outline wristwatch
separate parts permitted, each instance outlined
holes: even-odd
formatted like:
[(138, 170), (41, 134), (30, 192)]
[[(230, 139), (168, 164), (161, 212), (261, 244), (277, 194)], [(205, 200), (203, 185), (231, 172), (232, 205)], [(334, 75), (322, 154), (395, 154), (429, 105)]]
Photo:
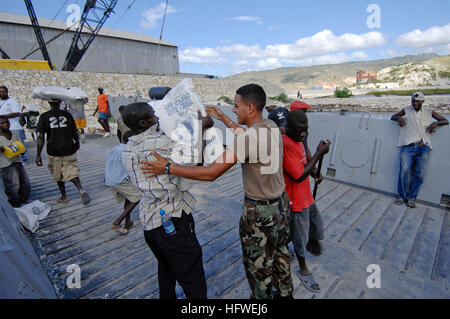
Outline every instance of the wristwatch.
[(168, 163), (164, 168), (164, 172), (165, 174), (169, 174), (170, 172), (170, 167), (171, 163)]

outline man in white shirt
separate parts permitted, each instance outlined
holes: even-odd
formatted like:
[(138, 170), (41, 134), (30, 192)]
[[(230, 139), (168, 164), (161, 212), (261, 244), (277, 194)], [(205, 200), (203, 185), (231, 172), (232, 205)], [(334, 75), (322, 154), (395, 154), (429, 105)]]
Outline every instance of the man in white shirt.
[(398, 184), (398, 189), (399, 197), (394, 203), (398, 205), (405, 203), (412, 208), (416, 207), (415, 202), (424, 178), (430, 152), (432, 148), (430, 134), (435, 133), (437, 126), (448, 125), (449, 123), (445, 118), (429, 108), (421, 108), (426, 98), (422, 92), (417, 92), (412, 95), (412, 105), (404, 109), (392, 116), (391, 120), (397, 121), (400, 127), (399, 141), (398, 146), (401, 147), (400, 156), (400, 170)]
[[(10, 98), (8, 95), (8, 88), (5, 86), (0, 86), (0, 114), (8, 119), (10, 123), (10, 132), (18, 134), (23, 144), (25, 144), (25, 138), (26, 140), (25, 131), (19, 123), (19, 116), (21, 112), (21, 108), (19, 103), (14, 99)], [(27, 149), (20, 157), (25, 164), (28, 160), (28, 154)]]

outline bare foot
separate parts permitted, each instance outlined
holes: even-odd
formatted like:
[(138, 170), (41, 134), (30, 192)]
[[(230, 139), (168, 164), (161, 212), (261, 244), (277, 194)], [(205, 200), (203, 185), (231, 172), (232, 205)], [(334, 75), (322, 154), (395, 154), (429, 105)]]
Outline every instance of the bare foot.
[(113, 224), (112, 223), (111, 228), (114, 230), (122, 234), (126, 234), (128, 231), (128, 229), (121, 227), (119, 226), (121, 225), (117, 225)]
[(135, 220), (135, 221), (128, 223), (130, 224), (125, 224), (124, 228), (128, 230), (129, 230), (134, 227), (140, 224), (140, 221), (139, 220)]

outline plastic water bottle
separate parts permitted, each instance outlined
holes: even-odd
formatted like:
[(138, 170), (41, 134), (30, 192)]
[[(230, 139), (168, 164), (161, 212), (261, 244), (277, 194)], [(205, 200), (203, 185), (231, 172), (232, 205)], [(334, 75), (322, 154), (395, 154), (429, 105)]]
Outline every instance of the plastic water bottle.
[(171, 236), (176, 234), (176, 231), (174, 226), (169, 216), (165, 214), (165, 210), (161, 209), (160, 212), (162, 223), (162, 225), (166, 233), (167, 234)]

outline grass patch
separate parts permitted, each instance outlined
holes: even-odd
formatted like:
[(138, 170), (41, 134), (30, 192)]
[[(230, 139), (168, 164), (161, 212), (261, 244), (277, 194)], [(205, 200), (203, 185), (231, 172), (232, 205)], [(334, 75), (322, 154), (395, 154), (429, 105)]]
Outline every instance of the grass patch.
[[(383, 95), (389, 95), (406, 96), (410, 96), (414, 93), (418, 91), (417, 89), (415, 90), (398, 90), (378, 91), (373, 91), (366, 94), (367, 95), (374, 95), (378, 97), (382, 96)], [(422, 89), (424, 90), (419, 90), (425, 94), (423, 95), (433, 95), (450, 94), (450, 89)]]
[(289, 101), (287, 95), (285, 93), (281, 93), (279, 96), (273, 97), (269, 97), (269, 99), (276, 101), (282, 102), (283, 103), (288, 103)]
[(230, 100), (232, 99), (226, 96), (220, 96), (218, 99), (219, 102), (222, 101), (230, 105), (234, 105), (234, 104), (233, 100)]
[(450, 78), (450, 72), (446, 71), (439, 71), (439, 77), (442, 78)]
[(337, 88), (334, 93), (336, 98), (348, 98), (354, 95), (352, 93), (348, 88)]

